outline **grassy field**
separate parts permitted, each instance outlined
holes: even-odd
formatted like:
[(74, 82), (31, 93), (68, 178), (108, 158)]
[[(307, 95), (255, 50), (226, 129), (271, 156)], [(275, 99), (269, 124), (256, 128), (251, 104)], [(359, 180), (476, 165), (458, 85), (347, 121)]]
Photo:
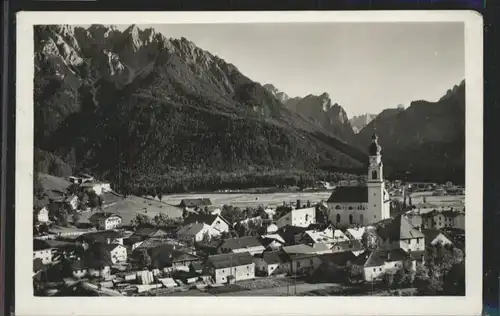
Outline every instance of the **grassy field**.
[[(164, 202), (160, 202), (160, 201), (132, 196), (128, 196), (127, 198), (119, 200), (117, 203), (105, 208), (104, 211), (118, 214), (122, 216), (123, 225), (129, 225), (131, 221), (139, 214), (148, 215), (151, 219), (158, 214), (163, 213), (172, 218), (177, 218), (182, 217), (182, 209)], [(91, 212), (82, 213), (81, 220), (82, 223), (88, 222), (88, 218), (95, 213)]]
[(192, 194), (177, 194), (164, 196), (161, 200), (173, 205), (178, 205), (182, 199), (199, 198), (208, 198), (212, 200), (213, 205), (221, 206), (225, 204), (241, 207), (256, 207), (260, 205), (275, 207), (282, 204), (284, 202), (296, 202), (297, 199), (300, 199), (302, 203), (306, 203), (308, 200), (312, 203), (316, 203), (328, 199), (331, 193), (330, 191), (325, 191), (321, 192), (300, 192), (278, 193), (257, 193), (253, 194), (245, 193), (214, 193)]
[[(226, 193), (180, 194), (163, 196), (162, 201), (166, 202), (173, 205), (178, 205), (182, 199), (199, 198), (209, 198), (214, 205), (221, 206), (225, 204), (242, 207), (255, 207), (261, 205), (272, 207), (280, 206), (284, 202), (296, 202), (299, 198), (303, 204), (309, 200), (312, 204), (327, 200), (332, 191), (322, 191), (320, 192), (299, 192), (277, 193)], [(450, 206), (463, 207), (466, 196), (432, 196), (432, 192), (417, 193), (412, 195), (412, 203), (415, 205), (422, 203), (425, 196), (427, 206), (431, 207)], [(403, 197), (394, 197), (402, 201)]]

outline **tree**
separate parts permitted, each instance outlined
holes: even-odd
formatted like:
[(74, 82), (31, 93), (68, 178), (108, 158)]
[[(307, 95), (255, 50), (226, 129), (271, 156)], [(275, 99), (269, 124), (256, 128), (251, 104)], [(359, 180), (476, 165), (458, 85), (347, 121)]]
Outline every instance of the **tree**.
[(142, 214), (137, 214), (137, 216), (131, 221), (131, 225), (137, 228), (140, 227), (149, 226), (153, 225), (152, 224), (151, 218), (146, 215)]
[(209, 243), (211, 241), (211, 237), (208, 231), (206, 231), (203, 235), (203, 239), (201, 240), (205, 243)]
[(173, 219), (169, 218), (165, 213), (160, 213), (154, 216), (153, 221), (154, 222), (156, 226), (168, 226), (172, 224), (173, 223)]
[(73, 224), (74, 226), (78, 226), (80, 222), (80, 216), (76, 211), (72, 216)]
[(366, 249), (370, 249), (370, 250), (378, 248), (379, 238), (375, 230), (373, 229), (368, 229), (363, 233), (362, 237), (361, 242)]
[(387, 288), (390, 289), (394, 287), (395, 281), (395, 275), (391, 273), (387, 272), (382, 275), (382, 279)]
[(72, 183), (67, 189), (67, 190), (70, 195), (77, 194), (79, 192), (79, 188), (78, 184)]
[(462, 263), (458, 263), (453, 265), (449, 271), (444, 275), (443, 282), (443, 291), (445, 295), (456, 295), (460, 296), (465, 295), (465, 280), (466, 282), (465, 273), (465, 265)]
[(140, 249), (140, 251), (138, 253), (138, 264), (141, 268), (146, 269), (147, 269), (151, 266), (152, 262), (151, 258), (146, 249)]
[(88, 197), (88, 206), (92, 208), (92, 209), (100, 207), (99, 206), (99, 196), (92, 190), (87, 193)]

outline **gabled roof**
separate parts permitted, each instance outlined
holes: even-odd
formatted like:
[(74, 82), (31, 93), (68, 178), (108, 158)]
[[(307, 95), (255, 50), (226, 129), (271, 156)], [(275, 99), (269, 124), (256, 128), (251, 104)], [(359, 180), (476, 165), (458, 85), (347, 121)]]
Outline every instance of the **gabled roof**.
[(106, 219), (111, 217), (115, 217), (115, 216), (120, 218), (122, 217), (118, 214), (107, 212), (96, 212), (98, 213), (94, 213), (91, 217), (90, 215), (89, 221), (94, 221), (102, 219)]
[(254, 247), (262, 246), (262, 244), (256, 237), (252, 236), (244, 236), (246, 237), (233, 238), (225, 239), (220, 246), (220, 248), (233, 249), (240, 249)]
[(348, 262), (354, 262), (357, 258), (352, 252), (348, 251), (345, 252), (324, 254), (320, 255), (320, 257), (321, 261), (327, 263), (331, 263), (337, 266), (343, 266), (347, 265)]
[(365, 186), (347, 186), (345, 187), (336, 187), (332, 192), (327, 202), (330, 203), (368, 203), (368, 188)]
[(268, 251), (270, 252), (265, 252), (260, 256), (259, 257), (268, 264), (271, 264), (282, 263), (290, 261), (290, 257), (285, 253), (282, 251)]
[(284, 251), (288, 254), (312, 254), (317, 252), (318, 251), (323, 251), (328, 250), (328, 247), (324, 246), (325, 247), (321, 247), (322, 244), (318, 243), (316, 247), (312, 247), (308, 245), (302, 244), (300, 244), (288, 246), (283, 247), (283, 251)]
[(407, 218), (401, 215), (397, 215), (386, 227), (381, 227), (377, 230), (377, 234), (382, 238), (385, 239), (389, 238), (391, 240), (402, 240), (416, 238), (422, 238), (426, 236), (414, 227), (408, 220)]
[(240, 253), (234, 253), (214, 255), (208, 257), (208, 261), (217, 269), (239, 266), (244, 265), (248, 265), (253, 263), (253, 256), (248, 252), (244, 252)]
[(96, 242), (107, 243), (107, 239), (114, 239), (121, 238), (123, 237), (123, 233), (118, 231), (112, 230), (106, 230), (104, 231), (93, 232), (87, 233), (82, 235), (77, 238), (77, 241)]
[(184, 199), (180, 202), (180, 206), (185, 207), (191, 207), (208, 206), (212, 205), (211, 200), (207, 198), (198, 198), (194, 199)]
[(378, 267), (383, 265), (387, 262), (403, 261), (410, 256), (403, 250), (401, 249), (394, 249), (396, 250), (370, 251), (366, 251), (359, 255), (353, 264), (360, 265), (366, 267)]
[(195, 214), (188, 216), (184, 221), (185, 224), (196, 223), (204, 223), (211, 226), (217, 219), (219, 219), (229, 224), (222, 216), (209, 214), (205, 215), (198, 214)]
[(143, 237), (160, 237), (168, 235), (167, 232), (160, 228), (152, 227), (141, 227), (137, 229), (136, 230), (132, 236)]
[(363, 249), (363, 246), (360, 240), (347, 240), (349, 241), (338, 242), (333, 245), (332, 250), (332, 251), (340, 253), (341, 252), (346, 252), (359, 251)]
[(444, 235), (443, 236), (451, 241), (450, 237), (445, 233), (437, 229), (429, 228), (425, 228), (421, 230), (423, 231), (421, 232), (425, 235), (426, 243), (428, 244), (432, 243), (432, 241), (440, 235)]
[(181, 235), (194, 236), (206, 228), (210, 227), (210, 226), (204, 223), (192, 223), (190, 224), (189, 224), (180, 228), (177, 232), (178, 235)]

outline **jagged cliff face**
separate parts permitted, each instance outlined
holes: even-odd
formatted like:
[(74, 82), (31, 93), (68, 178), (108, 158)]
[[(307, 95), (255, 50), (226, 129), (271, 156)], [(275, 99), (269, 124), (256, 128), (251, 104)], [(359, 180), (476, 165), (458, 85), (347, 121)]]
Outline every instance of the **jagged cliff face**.
[(361, 115), (352, 117), (350, 120), (351, 125), (355, 134), (356, 134), (360, 131), (374, 119), (377, 115), (373, 114), (369, 114), (367, 113)]
[[(187, 39), (171, 39), (150, 29), (143, 30), (133, 25), (122, 32), (113, 27), (94, 25), (88, 28), (61, 26), (36, 26), (35, 31), (35, 143), (37, 147), (65, 160), (75, 168), (82, 165), (111, 177), (116, 176), (118, 165), (121, 170), (128, 166), (129, 173), (144, 178), (151, 174), (160, 175), (177, 170), (216, 170), (225, 171), (283, 168), (290, 169), (310, 169), (320, 165), (338, 166), (344, 168), (361, 167), (366, 157), (361, 151), (344, 143), (323, 123), (319, 125), (289, 109), (283, 103), (288, 97), (276, 94), (245, 76), (233, 65), (198, 47)], [(320, 105), (334, 116), (348, 122), (337, 105)]]
[(303, 98), (297, 97), (291, 98), (285, 93), (280, 91), (272, 85), (269, 84), (264, 86), (266, 88), (281, 100), (287, 108), (301, 115), (347, 142), (351, 142), (353, 138), (354, 134), (353, 130), (346, 113), (342, 106), (336, 103), (333, 103), (328, 93), (324, 93), (318, 96), (311, 94)]

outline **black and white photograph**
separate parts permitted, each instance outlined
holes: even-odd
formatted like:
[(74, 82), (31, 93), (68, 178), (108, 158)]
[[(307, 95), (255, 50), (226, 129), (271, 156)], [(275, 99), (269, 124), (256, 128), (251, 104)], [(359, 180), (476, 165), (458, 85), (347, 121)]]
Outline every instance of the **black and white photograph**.
[[(129, 305), (145, 297), (180, 299), (216, 298), (210, 308), (216, 314), (219, 299), (261, 297), (263, 304), (288, 305), (281, 300), (291, 296), (302, 299), (350, 297), (351, 314), (361, 296), (374, 300), (436, 297), (451, 306), (480, 294), (472, 280), (481, 276), (481, 248), (482, 222), (481, 175), (472, 168), (482, 163), (482, 71), (482, 47), (468, 49), (472, 26), (482, 27), (473, 12), (442, 14), (435, 17), (396, 21), (374, 14), (372, 19), (323, 17), (291, 20), (265, 18), (239, 23), (235, 13), (218, 13), (226, 22), (216, 23), (208, 13), (195, 22), (137, 18), (76, 13), (74, 18), (58, 14), (42, 23), (25, 16), (25, 48), (19, 69), (26, 69), (23, 99), (28, 101), (17, 120), (24, 121), (22, 157), (18, 148), (17, 198), (23, 201), (22, 215), (17, 214), (16, 235), (31, 245), (32, 258), (27, 258), (28, 250), (16, 243), (27, 270), (16, 270), (31, 286), (32, 297), (50, 298), (42, 311), (50, 314), (50, 300), (72, 297), (123, 297)], [(433, 310), (414, 303), (419, 310), (404, 310), (413, 315)], [(236, 309), (255, 304), (243, 300)], [(153, 302), (146, 308), (155, 314)]]

